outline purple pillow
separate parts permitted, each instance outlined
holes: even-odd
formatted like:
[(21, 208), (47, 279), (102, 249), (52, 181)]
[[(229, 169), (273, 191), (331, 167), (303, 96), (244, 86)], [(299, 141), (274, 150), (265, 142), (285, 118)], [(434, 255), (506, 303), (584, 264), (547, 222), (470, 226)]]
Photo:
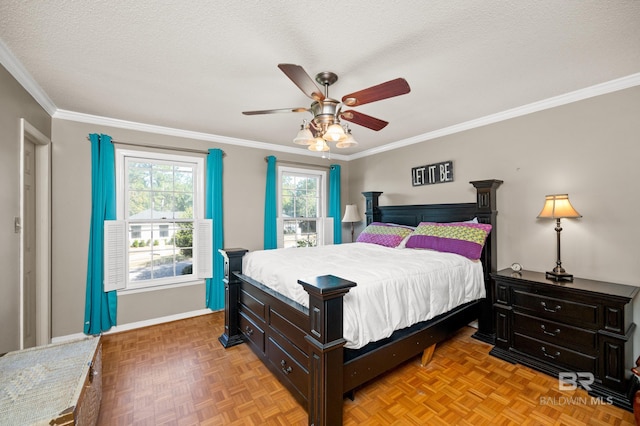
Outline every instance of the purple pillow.
[(477, 223), (464, 223), (460, 222), (448, 223), (421, 222), (409, 238), (406, 244), (406, 248), (413, 248), (430, 249), (443, 252), (455, 253), (466, 257), (473, 260), (479, 259), (487, 236), (493, 227), (489, 224)]
[(371, 222), (360, 234), (357, 239), (357, 242), (362, 242), (376, 244), (388, 247), (397, 247), (403, 240), (406, 237), (413, 232), (413, 228), (407, 226), (375, 222)]

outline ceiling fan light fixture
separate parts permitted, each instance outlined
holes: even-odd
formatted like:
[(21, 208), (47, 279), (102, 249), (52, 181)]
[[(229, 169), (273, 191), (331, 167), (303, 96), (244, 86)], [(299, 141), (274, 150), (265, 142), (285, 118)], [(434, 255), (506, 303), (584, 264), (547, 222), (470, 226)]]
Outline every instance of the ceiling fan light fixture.
[(336, 143), (336, 147), (339, 148), (347, 148), (352, 147), (358, 145), (358, 143), (352, 135), (350, 129), (348, 129), (347, 132), (346, 136), (343, 140)]
[(329, 147), (324, 139), (320, 137), (316, 137), (308, 147), (308, 150), (316, 152), (322, 152), (329, 151)]
[(314, 143), (314, 137), (307, 125), (303, 124), (297, 134), (293, 141), (295, 144), (308, 146)]
[(337, 142), (344, 138), (345, 134), (344, 130), (340, 124), (335, 123), (327, 127), (326, 131), (323, 136), (324, 139), (331, 142)]

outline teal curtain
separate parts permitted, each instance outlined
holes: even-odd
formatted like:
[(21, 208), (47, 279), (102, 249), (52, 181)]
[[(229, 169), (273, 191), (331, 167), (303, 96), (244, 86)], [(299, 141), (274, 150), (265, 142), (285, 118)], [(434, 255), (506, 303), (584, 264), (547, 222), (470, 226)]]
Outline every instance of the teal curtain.
[(222, 254), (218, 251), (223, 248), (224, 240), (223, 213), (223, 187), (222, 183), (223, 171), (223, 151), (219, 149), (210, 149), (207, 158), (206, 201), (206, 207), (205, 218), (212, 219), (213, 225), (213, 248), (212, 246), (213, 277), (206, 279), (206, 307), (212, 310), (219, 310), (224, 308), (224, 260)]
[(341, 244), (342, 242), (341, 207), (341, 181), (340, 172), (341, 168), (340, 165), (335, 164), (330, 166), (329, 185), (328, 216), (333, 218), (333, 224), (334, 244)]
[(108, 330), (116, 324), (117, 304), (117, 296), (116, 291), (104, 293), (103, 288), (104, 266), (103, 260), (104, 254), (104, 220), (116, 220), (115, 163), (114, 149), (111, 141), (111, 137), (107, 135), (90, 134), (92, 178), (92, 202), (86, 289), (85, 311), (84, 334), (96, 335)]
[(266, 187), (265, 196), (264, 227), (264, 248), (265, 250), (277, 248), (277, 201), (276, 156), (268, 156), (267, 161)]

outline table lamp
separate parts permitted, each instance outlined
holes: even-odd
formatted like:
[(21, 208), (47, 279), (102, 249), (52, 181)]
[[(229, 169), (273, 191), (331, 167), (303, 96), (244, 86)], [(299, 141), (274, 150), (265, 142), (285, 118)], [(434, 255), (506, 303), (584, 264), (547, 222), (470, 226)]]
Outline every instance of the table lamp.
[(551, 271), (546, 272), (546, 277), (558, 281), (573, 281), (573, 275), (566, 272), (561, 263), (561, 251), (560, 234), (562, 230), (560, 220), (562, 218), (578, 218), (582, 217), (573, 207), (569, 201), (568, 194), (556, 194), (545, 196), (545, 203), (542, 210), (537, 217), (544, 218), (556, 219), (556, 225), (555, 230), (557, 234), (557, 259), (555, 268)]
[(344, 217), (342, 218), (342, 222), (351, 222), (351, 237), (352, 243), (354, 240), (354, 222), (360, 222), (362, 219), (359, 214), (358, 209), (356, 204), (352, 204), (346, 206)]

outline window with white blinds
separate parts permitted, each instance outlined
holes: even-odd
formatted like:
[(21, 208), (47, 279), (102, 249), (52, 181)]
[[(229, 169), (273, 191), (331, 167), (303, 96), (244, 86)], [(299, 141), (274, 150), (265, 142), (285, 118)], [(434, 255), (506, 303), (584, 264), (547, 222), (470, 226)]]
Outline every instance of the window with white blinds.
[(293, 247), (304, 247), (333, 244), (333, 235), (332, 218), (326, 218), (326, 207), (327, 203), (326, 196), (326, 172), (322, 171), (287, 167), (278, 167), (278, 247), (288, 248)]
[(116, 149), (116, 165), (118, 220), (105, 226), (105, 291), (112, 289), (134, 289), (181, 284), (212, 276), (212, 225), (210, 220), (204, 220), (204, 157), (132, 150)]

